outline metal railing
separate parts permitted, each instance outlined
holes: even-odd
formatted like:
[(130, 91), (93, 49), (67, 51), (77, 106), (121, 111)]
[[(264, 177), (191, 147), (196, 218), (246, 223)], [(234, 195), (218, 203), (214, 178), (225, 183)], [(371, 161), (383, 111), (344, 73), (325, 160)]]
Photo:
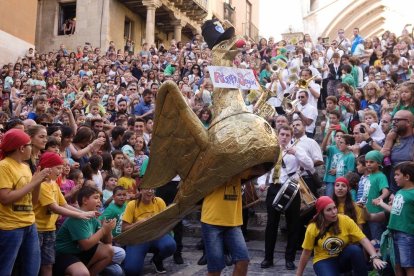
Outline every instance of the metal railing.
[(202, 8), (206, 11), (208, 11), (208, 0), (191, 0), (196, 3)]

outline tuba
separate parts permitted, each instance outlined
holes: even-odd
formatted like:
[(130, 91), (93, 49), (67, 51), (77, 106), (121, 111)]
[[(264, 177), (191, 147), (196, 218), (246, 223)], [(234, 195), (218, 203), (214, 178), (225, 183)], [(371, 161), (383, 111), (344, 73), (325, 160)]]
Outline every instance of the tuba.
[(268, 90), (263, 88), (259, 85), (260, 89), (262, 93), (254, 106), (254, 114), (266, 119), (270, 117), (273, 117), (276, 113), (275, 107), (267, 103), (268, 95), (272, 92)]

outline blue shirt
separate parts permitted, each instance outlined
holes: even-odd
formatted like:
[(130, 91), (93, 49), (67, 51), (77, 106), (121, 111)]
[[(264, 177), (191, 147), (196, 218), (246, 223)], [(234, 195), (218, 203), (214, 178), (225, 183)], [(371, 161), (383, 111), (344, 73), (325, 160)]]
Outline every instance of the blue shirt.
[(140, 116), (152, 110), (152, 104), (150, 103), (146, 103), (143, 101), (141, 102), (135, 106), (134, 111), (134, 115), (136, 115)]

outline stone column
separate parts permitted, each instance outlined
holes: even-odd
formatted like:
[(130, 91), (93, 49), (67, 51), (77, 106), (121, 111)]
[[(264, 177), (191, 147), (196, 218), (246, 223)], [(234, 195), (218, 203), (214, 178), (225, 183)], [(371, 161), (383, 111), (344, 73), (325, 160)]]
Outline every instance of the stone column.
[(149, 45), (154, 44), (155, 22), (155, 14), (156, 8), (160, 7), (162, 5), (160, 1), (158, 0), (144, 0), (142, 1), (143, 5), (147, 7), (146, 28), (146, 35), (145, 40)]
[(177, 42), (180, 41), (181, 41), (182, 35), (181, 37), (182, 32), (182, 28), (187, 24), (186, 22), (180, 19), (176, 19), (171, 22), (174, 27), (174, 38)]

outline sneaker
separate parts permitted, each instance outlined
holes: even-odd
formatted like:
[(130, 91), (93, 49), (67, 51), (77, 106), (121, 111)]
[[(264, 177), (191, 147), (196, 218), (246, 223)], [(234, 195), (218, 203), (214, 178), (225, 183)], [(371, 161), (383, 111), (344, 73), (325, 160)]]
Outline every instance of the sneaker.
[(181, 252), (176, 252), (175, 254), (174, 252), (173, 258), (175, 263), (178, 264), (182, 264), (184, 263)]
[(163, 265), (163, 261), (158, 259), (157, 257), (153, 257), (152, 260), (153, 265), (154, 263), (155, 271), (159, 274), (165, 274), (166, 272), (166, 271)]

